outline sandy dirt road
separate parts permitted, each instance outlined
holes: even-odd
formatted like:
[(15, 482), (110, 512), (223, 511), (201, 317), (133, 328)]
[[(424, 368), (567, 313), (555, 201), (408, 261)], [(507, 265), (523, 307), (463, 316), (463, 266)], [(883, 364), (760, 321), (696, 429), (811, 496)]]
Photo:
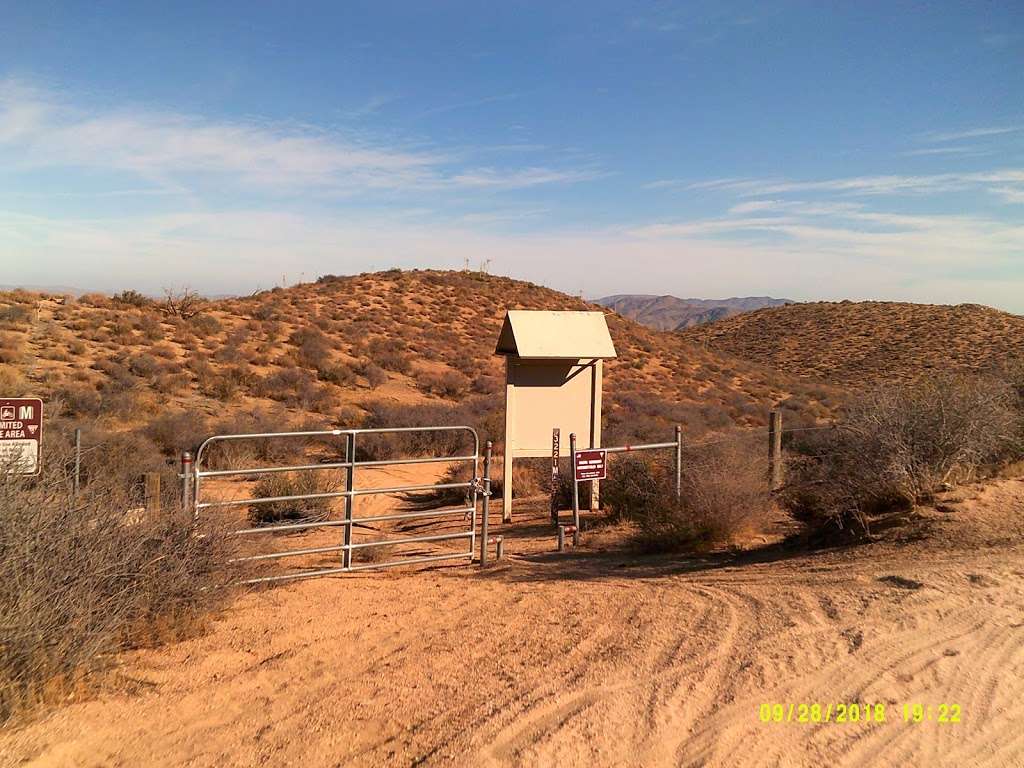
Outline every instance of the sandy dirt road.
[[(782, 552), (701, 560), (638, 558), (606, 546), (601, 534), (570, 556), (545, 553), (553, 542), (539, 515), (507, 540), (511, 558), (485, 573), (468, 565), (307, 581), (245, 595), (204, 637), (126, 658), (122, 676), (133, 681), (131, 689), (70, 705), (0, 736), (3, 764), (49, 766), (365, 766), (369, 765), (548, 766), (1021, 766), (1024, 757), (1024, 482), (1013, 480), (968, 493), (969, 498), (927, 515), (932, 536), (922, 541), (893, 541), (826, 553), (790, 555)], [(762, 723), (760, 704), (840, 703), (885, 704), (885, 723)], [(960, 723), (904, 723), (902, 706), (915, 704), (959, 706)]]

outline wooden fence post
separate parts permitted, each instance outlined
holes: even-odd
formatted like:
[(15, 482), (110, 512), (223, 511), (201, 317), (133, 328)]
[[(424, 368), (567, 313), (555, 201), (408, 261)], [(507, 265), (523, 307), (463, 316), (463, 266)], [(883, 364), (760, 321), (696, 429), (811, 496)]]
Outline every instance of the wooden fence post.
[(770, 490), (774, 491), (782, 487), (783, 483), (782, 440), (782, 415), (780, 410), (771, 410), (770, 415), (768, 435), (769, 441), (769, 472)]
[(158, 513), (160, 510), (160, 474), (151, 472), (144, 475), (145, 489), (144, 493), (145, 497), (144, 505), (147, 513)]

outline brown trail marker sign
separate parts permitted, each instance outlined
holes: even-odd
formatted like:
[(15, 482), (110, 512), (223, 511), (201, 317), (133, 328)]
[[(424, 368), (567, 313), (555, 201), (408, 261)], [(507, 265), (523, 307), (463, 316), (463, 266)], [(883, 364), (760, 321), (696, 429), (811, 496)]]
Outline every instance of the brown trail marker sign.
[[(603, 311), (545, 311), (509, 310), (506, 315), (495, 353), (506, 357), (505, 446), (503, 497), (503, 518), (507, 522), (511, 521), (513, 460), (517, 458), (550, 456), (553, 452), (552, 429), (559, 429), (561, 434), (575, 433), (584, 447), (597, 448), (601, 445), (601, 413), (603, 360), (617, 357)], [(560, 455), (568, 455), (560, 440), (557, 449)], [(594, 492), (591, 501), (596, 504), (598, 495)]]
[(37, 398), (0, 398), (0, 469), (20, 474), (37, 475), (40, 470), (40, 449), (42, 429), (42, 400)]
[(606, 478), (607, 472), (606, 451), (600, 449), (577, 451), (575, 457), (575, 481), (602, 480)]

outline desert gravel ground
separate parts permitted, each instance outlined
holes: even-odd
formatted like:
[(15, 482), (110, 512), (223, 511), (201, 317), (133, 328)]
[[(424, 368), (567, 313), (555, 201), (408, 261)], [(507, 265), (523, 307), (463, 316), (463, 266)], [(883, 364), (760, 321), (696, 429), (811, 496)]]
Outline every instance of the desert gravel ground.
[[(119, 688), (87, 701), (73, 702), (0, 735), (4, 765), (73, 766), (334, 766), (415, 765), (502, 766), (1021, 766), (1024, 754), (1024, 481), (1005, 480), (963, 493), (924, 513), (907, 534), (876, 544), (812, 554), (779, 550), (695, 559), (638, 557), (613, 544), (614, 532), (591, 535), (581, 550), (557, 556), (540, 511), (508, 533), (506, 561), (486, 571), (459, 565), (417, 571), (363, 574), (301, 582), (246, 594), (201, 638), (125, 657)], [(762, 723), (758, 716), (761, 703), (804, 704), (883, 703), (885, 723)], [(904, 723), (902, 704), (958, 705), (961, 723)]]

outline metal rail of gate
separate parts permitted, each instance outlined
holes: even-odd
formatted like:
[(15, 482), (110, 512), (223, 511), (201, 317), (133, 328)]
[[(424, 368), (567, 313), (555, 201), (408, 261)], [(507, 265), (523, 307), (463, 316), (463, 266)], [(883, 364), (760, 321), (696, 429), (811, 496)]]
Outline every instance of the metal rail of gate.
[[(344, 519), (289, 523), (250, 527), (233, 531), (233, 535), (244, 536), (336, 527), (343, 528), (343, 543), (338, 545), (287, 550), (236, 558), (236, 562), (265, 560), (333, 552), (342, 552), (342, 566), (247, 579), (242, 583), (257, 583), (298, 579), (363, 570), (473, 557), (476, 538), (476, 515), (478, 494), (485, 491), (487, 478), (479, 478), (480, 444), (478, 434), (471, 426), (449, 426), (359, 429), (217, 435), (206, 439), (195, 453), (194, 484), (191, 496), (194, 513), (198, 518), (203, 509), (315, 499), (345, 498)], [(286, 438), (333, 437), (345, 437), (345, 460), (325, 463), (218, 470), (203, 470), (203, 460), (212, 444), (229, 441)], [(345, 490), (297, 495), (202, 501), (202, 480), (206, 478), (324, 470), (345, 469)], [(416, 457), (367, 461), (355, 461), (357, 436), (432, 432), (465, 432), (472, 436), (473, 453), (465, 455)], [(356, 488), (356, 469), (413, 464), (473, 462), (473, 479), (468, 482), (402, 486), (383, 488)], [(468, 506), (358, 517), (353, 516), (354, 500), (359, 496), (420, 492), (458, 488), (467, 489)], [(376, 522), (406, 520), (451, 515), (462, 513), (470, 522), (468, 530), (451, 533), (352, 543), (353, 526)], [(468, 538), (468, 549), (444, 554), (400, 558), (380, 563), (352, 564), (353, 552), (402, 544), (429, 543)]]

